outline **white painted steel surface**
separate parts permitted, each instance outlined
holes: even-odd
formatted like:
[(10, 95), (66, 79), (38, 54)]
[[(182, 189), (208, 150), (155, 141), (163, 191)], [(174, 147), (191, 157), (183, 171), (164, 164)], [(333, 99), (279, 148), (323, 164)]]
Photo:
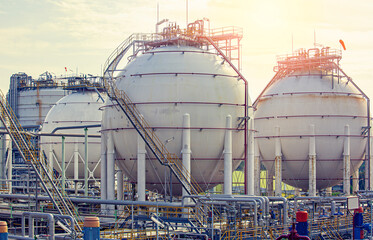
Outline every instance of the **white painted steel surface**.
[(23, 126), (40, 125), (44, 120), (47, 114), (51, 108), (55, 105), (58, 100), (67, 95), (68, 91), (64, 90), (61, 88), (39, 88), (39, 90), (35, 89), (23, 90), (19, 91), (18, 100), (18, 118), (21, 125)]
[[(202, 189), (209, 189), (219, 183), (223, 183), (223, 150), (225, 130), (225, 119), (227, 115), (232, 115), (233, 129), (239, 125), (238, 117), (244, 117), (244, 82), (237, 79), (237, 75), (222, 58), (214, 54), (204, 52), (198, 48), (187, 46), (167, 46), (152, 50), (136, 58), (126, 66), (117, 79), (117, 87), (124, 90), (129, 96), (150, 126), (154, 128), (157, 135), (164, 143), (169, 151), (176, 154), (181, 158), (183, 122), (183, 114), (190, 113), (191, 137), (191, 172), (194, 179), (201, 185)], [(118, 158), (117, 164), (132, 181), (136, 181), (136, 133), (131, 124), (124, 115), (108, 102), (104, 112), (103, 125), (103, 131), (112, 131)], [(147, 150), (146, 176), (147, 188), (153, 190), (163, 191), (161, 184), (165, 178), (164, 169)], [(233, 130), (233, 168), (237, 167), (244, 155), (244, 132)], [(173, 180), (173, 195), (181, 195), (181, 186), (174, 175)]]
[(283, 160), (283, 181), (288, 184), (306, 190), (308, 189), (308, 162), (309, 128), (310, 124), (315, 124), (315, 135), (317, 163), (316, 164), (316, 189), (323, 189), (341, 183), (343, 176), (343, 162), (344, 128), (347, 123), (350, 127), (351, 160), (351, 172), (355, 170), (360, 165), (363, 158), (367, 140), (361, 136), (362, 127), (367, 125), (366, 102), (356, 89), (344, 80), (338, 80), (335, 76), (333, 80), (330, 76), (321, 76), (320, 72), (297, 72), (273, 83), (258, 101), (257, 110), (254, 114), (257, 133), (256, 137), (264, 165), (274, 174), (275, 144), (275, 138), (273, 138), (273, 126), (279, 126), (281, 130), (280, 138)]
[[(46, 117), (41, 130), (42, 133), (51, 133), (56, 127), (69, 127), (101, 124), (102, 113), (99, 109), (103, 104), (96, 92), (89, 91), (81, 92), (80, 91), (71, 94), (61, 99), (50, 111)], [(75, 179), (74, 172), (74, 155), (76, 155), (76, 143), (79, 156), (78, 167), (79, 168), (78, 175), (80, 180), (84, 179), (84, 158), (85, 154), (84, 143), (84, 137), (66, 137), (65, 141), (66, 165), (66, 178)], [(89, 153), (88, 154), (88, 167), (89, 171), (94, 171), (94, 177), (96, 178), (100, 176), (100, 164), (97, 165), (100, 159), (100, 138), (88, 138)], [(41, 145), (44, 151), (49, 152), (51, 147), (59, 164), (61, 165), (61, 144), (62, 140), (61, 137), (55, 137), (43, 136), (41, 139)], [(84, 128), (77, 129), (66, 129), (55, 131), (59, 134), (65, 133), (68, 134), (79, 134), (84, 135)], [(93, 128), (88, 128), (88, 134), (96, 135), (100, 135), (100, 127)], [(54, 163), (54, 167), (57, 171), (61, 171), (55, 161)]]

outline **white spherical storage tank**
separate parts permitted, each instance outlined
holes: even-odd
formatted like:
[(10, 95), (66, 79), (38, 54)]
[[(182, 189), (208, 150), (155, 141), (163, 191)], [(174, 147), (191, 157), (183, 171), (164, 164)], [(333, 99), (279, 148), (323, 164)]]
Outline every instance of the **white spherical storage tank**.
[[(357, 170), (361, 164), (365, 154), (367, 137), (362, 132), (363, 127), (367, 127), (367, 102), (364, 95), (350, 80), (339, 67), (341, 56), (338, 51), (333, 52), (328, 48), (318, 49), (312, 49), (307, 52), (303, 51), (279, 61), (279, 72), (284, 71), (282, 76), (280, 72), (269, 84), (255, 102), (256, 109), (254, 116), (257, 143), (262, 162), (271, 175), (275, 175), (275, 164), (276, 153), (282, 157), (282, 179), (285, 183), (304, 190), (308, 190), (310, 181), (309, 158), (311, 154), (316, 156), (316, 189), (322, 189), (336, 185), (343, 180), (344, 165), (343, 160), (345, 155), (349, 154), (350, 160), (350, 175)], [(349, 141), (349, 150), (345, 150), (347, 141)]]
[[(217, 54), (205, 51), (200, 48), (182, 45), (176, 46), (172, 45), (154, 48), (133, 59), (117, 76), (116, 85), (118, 89), (125, 91), (154, 132), (165, 145), (169, 152), (177, 154), (181, 159), (183, 124), (183, 116), (188, 113), (190, 117), (191, 161), (191, 175), (199, 184), (203, 190), (209, 189), (223, 181), (223, 162), (224, 138), (226, 130), (226, 119), (229, 114), (232, 118), (233, 168), (237, 167), (244, 158), (244, 130), (239, 128), (240, 118), (245, 116), (245, 83), (237, 77), (237, 73)], [(137, 182), (137, 138), (138, 134), (124, 114), (108, 100), (104, 110), (102, 130), (105, 135), (113, 138), (116, 155), (116, 163), (133, 182)], [(146, 160), (146, 188), (163, 194), (165, 178), (170, 178), (169, 169), (161, 165), (147, 149)], [(173, 176), (172, 183), (172, 194), (181, 195), (181, 184)]]
[[(48, 113), (42, 126), (41, 133), (72, 134), (78, 134), (82, 136), (76, 137), (66, 136), (64, 140), (65, 144), (65, 171), (66, 178), (71, 179), (80, 180), (84, 179), (85, 165), (84, 166), (85, 156), (85, 132), (84, 127), (87, 127), (88, 135), (95, 135), (100, 136), (100, 127), (102, 116), (100, 109), (103, 105), (102, 99), (95, 91), (89, 90), (79, 90), (59, 100), (53, 108)], [(41, 147), (49, 159), (53, 154), (53, 167), (61, 174), (62, 156), (62, 136), (41, 136)], [(89, 178), (100, 178), (100, 146), (101, 142), (100, 138), (88, 137), (88, 164)]]

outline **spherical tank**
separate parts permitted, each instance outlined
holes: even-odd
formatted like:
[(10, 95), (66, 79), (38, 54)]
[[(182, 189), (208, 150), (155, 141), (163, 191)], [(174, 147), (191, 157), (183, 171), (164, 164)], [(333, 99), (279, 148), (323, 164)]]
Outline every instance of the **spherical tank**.
[[(223, 160), (224, 138), (226, 130), (226, 117), (230, 114), (232, 118), (233, 150), (233, 168), (235, 169), (244, 158), (244, 133), (243, 128), (239, 128), (240, 118), (244, 117), (245, 87), (243, 80), (238, 79), (237, 74), (222, 58), (217, 55), (192, 46), (164, 46), (149, 51), (139, 56), (129, 63), (119, 75), (116, 82), (117, 87), (125, 91), (154, 132), (165, 145), (169, 152), (177, 154), (181, 159), (183, 123), (183, 115), (187, 113), (190, 115), (191, 145), (191, 175), (205, 191), (222, 182), (223, 178)], [(113, 137), (117, 157), (117, 164), (132, 181), (136, 182), (137, 174), (137, 133), (123, 112), (118, 111), (111, 103), (105, 106), (102, 131), (109, 137)], [(169, 177), (169, 170), (160, 165), (148, 149), (146, 165), (146, 184), (148, 189), (163, 192), (164, 179)], [(174, 195), (181, 195), (181, 186), (174, 176), (172, 190)]]
[(316, 189), (322, 189), (333, 186), (341, 182), (343, 177), (343, 165), (344, 143), (348, 134), (345, 130), (346, 125), (349, 126), (351, 169), (351, 175), (361, 165), (366, 145), (366, 139), (362, 134), (362, 127), (367, 125), (367, 112), (366, 101), (362, 95), (347, 78), (337, 77), (335, 70), (332, 77), (332, 71), (311, 70), (303, 71), (299, 70), (279, 79), (268, 86), (258, 99), (254, 115), (256, 138), (263, 164), (270, 173), (274, 174), (275, 144), (276, 138), (280, 139), (282, 162), (282, 177), (284, 182), (295, 187), (305, 190), (309, 189), (309, 148), (310, 136), (314, 133), (310, 130), (314, 127), (314, 132), (316, 147)]
[(22, 126), (31, 126), (40, 125), (44, 120), (49, 110), (53, 107), (56, 102), (66, 95), (67, 95), (67, 91), (60, 88), (41, 88), (37, 89), (33, 89), (23, 90), (19, 91), (18, 100), (19, 98), (18, 107), (18, 117), (19, 121)]
[[(100, 108), (103, 104), (102, 98), (95, 91), (80, 90), (62, 98), (56, 104), (48, 113), (42, 126), (41, 133), (72, 134), (79, 134), (84, 137), (71, 137), (66, 136), (64, 140), (65, 144), (65, 155), (66, 177), (72, 179), (84, 179), (85, 141), (85, 132), (84, 128), (86, 125), (88, 135), (95, 135), (100, 136), (100, 127), (102, 115)], [(62, 154), (62, 136), (57, 137), (42, 136), (41, 141), (42, 149), (49, 158), (52, 150), (53, 152), (55, 161), (53, 167), (59, 172), (61, 172)], [(90, 177), (100, 177), (100, 138), (88, 137), (88, 169)], [(75, 168), (78, 162), (78, 169)], [(74, 168), (76, 172), (74, 173)]]

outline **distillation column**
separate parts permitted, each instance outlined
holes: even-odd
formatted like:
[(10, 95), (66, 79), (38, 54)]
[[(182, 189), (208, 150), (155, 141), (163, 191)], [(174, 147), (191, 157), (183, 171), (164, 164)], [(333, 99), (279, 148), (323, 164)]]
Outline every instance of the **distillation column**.
[(346, 124), (344, 133), (345, 137), (344, 142), (343, 161), (343, 193), (348, 196), (349, 194), (350, 196), (350, 132), (349, 125), (347, 125)]
[(232, 129), (231, 131), (232, 125), (232, 118), (229, 114), (226, 118), (226, 127), (224, 143), (224, 194), (231, 195), (232, 193)]
[(310, 128), (309, 147), (309, 196), (313, 197), (316, 196), (316, 152), (315, 133), (315, 126), (314, 124), (310, 124)]
[(275, 137), (276, 135), (275, 142), (275, 196), (282, 196), (282, 154), (281, 150), (280, 133), (280, 129), (277, 125), (275, 128)]
[[(183, 123), (182, 144), (182, 152), (181, 150), (182, 156), (182, 163), (184, 167), (184, 175), (187, 176), (187, 180), (190, 184), (191, 178), (190, 180), (191, 172), (191, 160), (190, 133), (190, 115), (187, 113), (183, 115)], [(188, 193), (183, 187), (182, 191), (182, 195), (183, 197), (188, 195)], [(189, 198), (185, 198), (184, 200), (184, 204), (190, 203), (189, 202)], [(187, 184), (187, 185), (189, 189), (189, 184)]]

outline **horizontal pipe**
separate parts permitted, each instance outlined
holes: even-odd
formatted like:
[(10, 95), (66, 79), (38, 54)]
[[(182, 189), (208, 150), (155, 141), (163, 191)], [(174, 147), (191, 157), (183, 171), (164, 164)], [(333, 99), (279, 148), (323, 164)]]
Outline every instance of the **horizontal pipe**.
[[(341, 161), (342, 161), (342, 157), (339, 159), (317, 159), (317, 162), (322, 162), (322, 161), (326, 162)], [(288, 159), (282, 161), (291, 162), (297, 162), (308, 161), (308, 159), (304, 158), (306, 159)], [(361, 161), (365, 159), (363, 159), (350, 159), (350, 161)], [(272, 159), (271, 161), (271, 159), (269, 160), (260, 160), (263, 162), (270, 162), (275, 160)]]
[(348, 135), (340, 134), (336, 135), (330, 134), (325, 134), (311, 135), (305, 134), (303, 135), (284, 135), (276, 136), (272, 135), (266, 136), (256, 136), (255, 139), (259, 139), (266, 138), (268, 139), (273, 138), (306, 138), (315, 136), (316, 137), (337, 137), (335, 138), (341, 137), (345, 137), (347, 136), (355, 138), (366, 138), (366, 136), (358, 135)]
[(93, 125), (87, 125), (71, 126), (57, 127), (51, 132), (52, 134), (56, 132), (56, 131), (70, 129), (77, 129), (92, 128), (101, 127), (101, 124), (95, 124)]
[[(130, 104), (133, 105), (139, 105), (158, 104), (171, 104), (175, 105), (180, 104), (185, 104), (204, 105), (217, 105), (221, 106), (225, 105), (230, 106), (236, 106), (243, 107), (246, 105), (242, 104), (235, 103), (217, 102), (184, 102), (179, 101), (177, 102), (173, 101), (175, 102), (134, 102)], [(119, 104), (109, 104), (111, 105), (107, 105), (100, 107), (103, 108), (112, 107), (117, 105)]]
[(258, 117), (254, 119), (257, 120), (261, 120), (266, 119), (266, 120), (270, 119), (279, 118), (309, 118), (317, 117), (326, 118), (362, 118), (366, 119), (368, 117), (366, 116), (348, 115), (321, 115), (313, 114), (311, 115), (290, 115), (276, 116), (272, 116)]
[[(71, 202), (78, 203), (99, 204), (120, 205), (144, 205), (149, 206), (170, 207), (179, 207), (182, 205), (179, 203), (156, 202), (140, 201), (118, 200), (103, 200), (99, 199), (83, 198), (70, 198)], [(29, 195), (31, 196), (19, 194), (0, 194), (0, 198), (17, 199), (29, 199), (36, 200), (35, 196)], [(44, 196), (38, 196), (37, 199), (39, 200), (46, 201), (50, 201), (50, 197)]]

